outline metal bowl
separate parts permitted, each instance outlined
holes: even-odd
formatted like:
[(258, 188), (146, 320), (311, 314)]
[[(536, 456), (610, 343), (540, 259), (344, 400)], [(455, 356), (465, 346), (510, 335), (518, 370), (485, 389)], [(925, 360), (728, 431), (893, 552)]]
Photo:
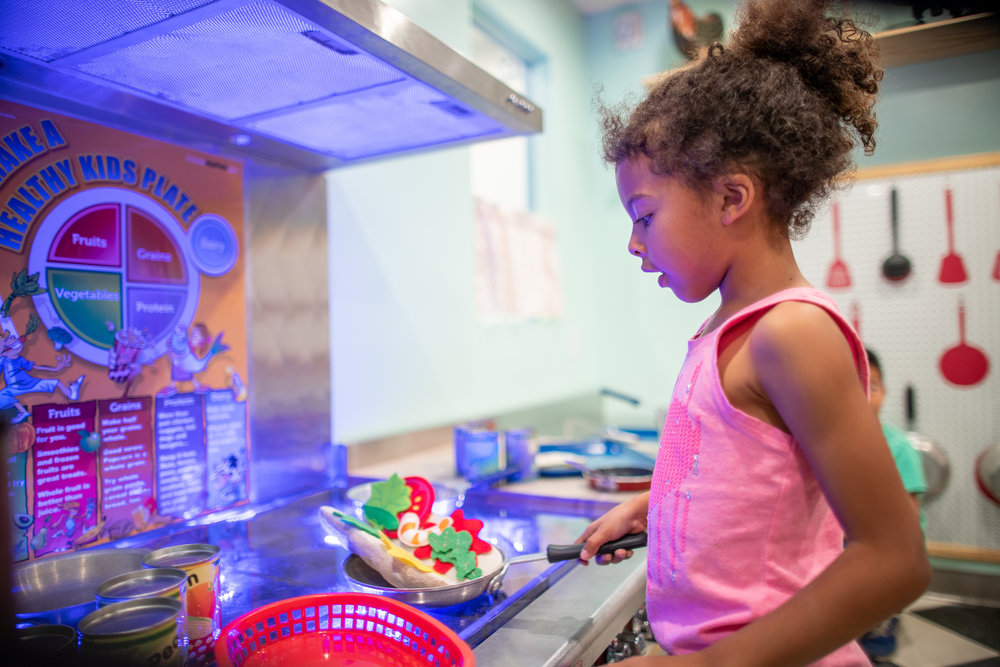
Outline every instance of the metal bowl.
[(143, 567), (142, 560), (148, 549), (101, 548), (63, 554), (13, 566), (11, 576), (11, 583), (14, 612), (19, 622), (37, 624), (58, 624), (76, 627), (81, 619), (96, 608), (96, 591), (101, 584), (111, 578)]

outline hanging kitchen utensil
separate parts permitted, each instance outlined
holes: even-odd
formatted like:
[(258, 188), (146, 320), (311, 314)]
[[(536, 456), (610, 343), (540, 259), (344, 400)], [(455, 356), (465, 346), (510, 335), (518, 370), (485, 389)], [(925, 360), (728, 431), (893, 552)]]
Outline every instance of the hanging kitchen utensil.
[(856, 333), (860, 336), (861, 329), (860, 328), (860, 309), (859, 305), (856, 301), (852, 301), (851, 306), (851, 323)]
[(920, 454), (927, 487), (922, 499), (923, 504), (929, 503), (941, 495), (947, 486), (950, 476), (950, 462), (946, 453), (940, 445), (930, 438), (916, 431), (916, 418), (915, 391), (913, 385), (907, 385), (905, 391), (905, 406), (908, 432), (907, 437), (914, 449)]
[(884, 261), (882, 269), (884, 277), (893, 282), (900, 282), (909, 276), (912, 268), (910, 260), (899, 251), (898, 212), (898, 193), (896, 188), (892, 188), (890, 192), (891, 231), (892, 239), (892, 254)]
[(982, 381), (988, 372), (989, 366), (989, 360), (983, 351), (977, 347), (967, 344), (965, 330), (965, 309), (964, 302), (960, 301), (958, 308), (959, 327), (960, 339), (959, 344), (945, 351), (939, 361), (939, 369), (944, 378), (953, 384), (961, 386), (969, 386), (974, 385)]
[(995, 261), (992, 274), (992, 278), (997, 281), (1000, 281), (1000, 251), (998, 251)]
[(951, 189), (946, 189), (945, 194), (948, 253), (942, 260), (939, 275), (939, 282), (946, 284), (961, 283), (967, 281), (967, 274), (962, 257), (954, 251), (954, 226), (952, 193)]
[(840, 240), (841, 236), (839, 210), (839, 206), (837, 202), (833, 202), (832, 206), (834, 245), (834, 260), (829, 269), (827, 280), (827, 287), (834, 289), (851, 287), (851, 280), (849, 271), (847, 266), (841, 257), (841, 244)]

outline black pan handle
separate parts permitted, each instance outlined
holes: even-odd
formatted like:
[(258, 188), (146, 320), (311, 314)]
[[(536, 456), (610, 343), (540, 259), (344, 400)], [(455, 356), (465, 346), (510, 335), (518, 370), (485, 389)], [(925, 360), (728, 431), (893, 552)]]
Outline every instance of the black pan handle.
[(907, 384), (905, 391), (905, 399), (906, 417), (908, 430), (913, 431), (915, 427), (915, 389), (911, 384)]
[[(647, 532), (640, 532), (627, 535), (619, 539), (606, 543), (599, 548), (597, 555), (604, 554), (610, 554), (620, 549), (630, 550), (647, 546)], [(548, 545), (546, 552), (548, 561), (553, 563), (578, 558), (583, 547), (582, 543), (566, 545)]]

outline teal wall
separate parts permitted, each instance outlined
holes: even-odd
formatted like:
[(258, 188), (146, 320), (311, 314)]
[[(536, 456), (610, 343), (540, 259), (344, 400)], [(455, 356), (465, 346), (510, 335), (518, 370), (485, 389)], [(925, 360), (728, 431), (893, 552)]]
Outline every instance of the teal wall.
[[(556, 321), (484, 326), (476, 319), (472, 203), (469, 191), (469, 150), (461, 147), (338, 170), (328, 175), (334, 420), (334, 438), (349, 442), (507, 412), (609, 387), (641, 397), (641, 408), (606, 401), (609, 422), (652, 426), (657, 409), (666, 403), (689, 336), (717, 305), (715, 296), (700, 304), (683, 304), (638, 269), (638, 262), (625, 252), (630, 225), (618, 202), (612, 172), (601, 163), (592, 99), (597, 88), (610, 103), (643, 94), (642, 78), (683, 62), (667, 31), (667, 1), (640, 2), (584, 18), (565, 0), (480, 0), (480, 6), (544, 54), (545, 93), (534, 97), (544, 110), (544, 131), (532, 140), (537, 157), (536, 210), (555, 225), (565, 293), (566, 317)], [(889, 70), (878, 109), (880, 124), (876, 154), (860, 163), (864, 166), (1000, 150), (1000, 51)], [(393, 0), (390, 4), (454, 49), (467, 54), (476, 0)], [(644, 39), (637, 49), (618, 51), (613, 41), (615, 19), (627, 10), (640, 13)], [(720, 11), (729, 27), (734, 4), (731, 0), (690, 0), (695, 12)], [(895, 15), (876, 17), (883, 27), (899, 21), (900, 8), (889, 8)]]
[[(565, 295), (564, 319), (501, 325), (482, 325), (476, 316), (473, 211), (469, 182), (469, 150), (461, 147), (334, 171), (328, 174), (334, 438), (350, 442), (504, 413), (597, 389), (597, 310), (592, 289), (594, 265), (588, 180), (595, 132), (590, 119), (583, 19), (566, 0), (545, 2), (498, 0), (489, 6), (496, 19), (509, 24), (546, 56), (547, 93), (536, 100), (544, 110), (545, 132), (533, 139), (537, 160), (537, 212), (552, 222), (556, 231)], [(468, 54), (474, 4), (466, 0), (395, 0), (391, 4), (452, 48)]]

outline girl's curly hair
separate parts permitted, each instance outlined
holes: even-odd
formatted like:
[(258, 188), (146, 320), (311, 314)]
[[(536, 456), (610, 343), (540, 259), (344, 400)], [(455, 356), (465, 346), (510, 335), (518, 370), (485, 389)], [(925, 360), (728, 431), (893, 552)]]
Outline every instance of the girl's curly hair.
[(852, 168), (851, 151), (859, 139), (868, 155), (874, 150), (876, 121), (873, 109), (883, 72), (877, 63), (877, 47), (871, 35), (846, 17), (827, 17), (825, 0), (746, 0), (738, 11), (738, 26), (726, 47), (716, 43), (697, 61), (664, 77), (632, 111), (600, 105), (604, 159), (614, 165), (643, 154), (649, 157), (656, 172), (678, 176), (694, 189), (705, 190), (712, 178), (736, 169), (752, 174), (762, 183), (766, 206), (783, 231), (792, 238), (803, 235), (812, 220), (814, 207), (834, 189), (838, 175)]

